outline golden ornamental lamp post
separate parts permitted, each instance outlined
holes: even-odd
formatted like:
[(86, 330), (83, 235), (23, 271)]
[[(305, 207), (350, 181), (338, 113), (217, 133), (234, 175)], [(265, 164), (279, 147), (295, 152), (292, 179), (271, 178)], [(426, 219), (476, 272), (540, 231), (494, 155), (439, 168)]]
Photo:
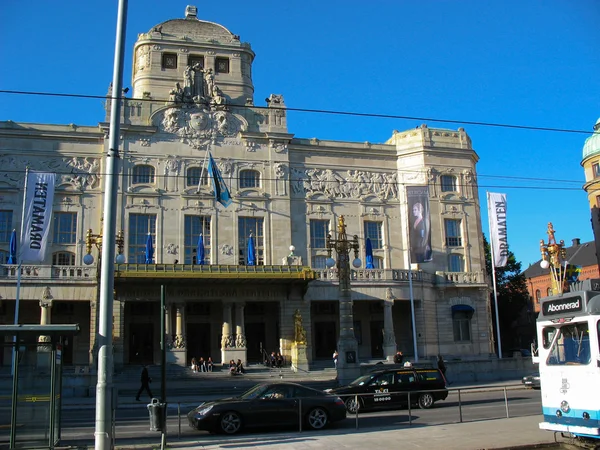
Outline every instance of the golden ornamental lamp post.
[[(354, 379), (359, 375), (358, 354), (358, 344), (354, 333), (353, 306), (351, 297), (350, 274), (349, 253), (353, 249), (355, 258), (352, 263), (355, 268), (361, 267), (361, 261), (358, 257), (359, 247), (358, 236), (354, 235), (352, 241), (347, 238), (344, 216), (340, 216), (338, 223), (338, 230), (337, 239), (332, 239), (330, 234), (327, 235), (326, 244), (328, 255), (326, 262), (327, 267), (332, 268), (335, 264), (338, 270), (339, 288), (339, 338), (337, 350), (339, 354), (337, 366), (338, 374), (338, 381), (343, 384)], [(332, 259), (332, 253), (335, 249), (337, 260)]]
[[(94, 234), (92, 229), (88, 229), (86, 235), (86, 255), (84, 255), (83, 260), (84, 264), (89, 265), (94, 264), (94, 258), (91, 252), (93, 245), (97, 248), (99, 252), (98, 268), (100, 269), (101, 266), (100, 261), (102, 246), (102, 234)], [(125, 264), (125, 257), (123, 253), (124, 249), (124, 233), (121, 229), (117, 234), (115, 241), (117, 247), (118, 253), (116, 257), (116, 264)], [(98, 270), (98, 278), (100, 272)]]
[(568, 261), (566, 261), (566, 250), (562, 239), (558, 244), (555, 239), (555, 232), (552, 223), (548, 223), (548, 227), (547, 231), (548, 237), (548, 241), (546, 244), (543, 239), (540, 242), (540, 248), (542, 259), (540, 266), (544, 269), (550, 268), (550, 272), (553, 295), (558, 295), (563, 293), (565, 285), (565, 274)]

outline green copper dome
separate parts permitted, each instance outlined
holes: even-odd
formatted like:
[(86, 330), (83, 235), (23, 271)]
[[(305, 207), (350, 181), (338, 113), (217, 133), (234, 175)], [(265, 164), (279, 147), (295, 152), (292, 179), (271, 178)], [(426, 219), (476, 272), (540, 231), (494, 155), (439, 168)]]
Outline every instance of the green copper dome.
[(600, 153), (600, 117), (596, 123), (594, 127), (595, 133), (591, 136), (587, 138), (584, 144), (583, 151), (583, 161), (589, 157)]

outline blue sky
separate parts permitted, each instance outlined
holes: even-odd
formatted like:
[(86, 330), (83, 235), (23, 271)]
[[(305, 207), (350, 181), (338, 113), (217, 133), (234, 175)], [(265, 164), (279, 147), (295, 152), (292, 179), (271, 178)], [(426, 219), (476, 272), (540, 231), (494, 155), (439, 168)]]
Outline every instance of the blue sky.
[[(253, 65), (256, 104), (262, 106), (270, 93), (283, 94), (288, 107), (332, 110), (584, 130), (591, 130), (600, 113), (600, 63), (597, 46), (600, 41), (600, 4), (597, 0), (409, 1), (304, 0), (251, 2), (232, 0), (225, 2), (197, 2), (199, 19), (218, 22), (250, 44), (257, 55)], [(570, 244), (572, 238), (593, 239), (581, 165), (581, 153), (586, 134), (533, 131), (427, 121), (430, 127), (457, 128), (464, 125), (480, 158), (478, 170), (484, 232), (488, 235), (485, 190), (508, 193), (508, 231), (510, 247), (525, 268), (539, 258), (539, 241), (546, 238), (546, 224), (553, 221), (557, 237)], [(117, 0), (98, 0), (49, 2), (45, 0), (3, 0), (0, 4), (0, 58), (0, 89), (104, 95), (112, 78)], [(394, 129), (403, 130), (422, 124), (422, 120), (382, 119), (300, 113), (289, 113), (288, 127), (298, 137), (356, 141), (385, 142)], [(94, 125), (105, 118), (100, 100), (0, 94), (0, 120)], [(129, 0), (124, 86), (130, 86), (132, 50), (137, 35), (168, 19), (184, 17), (185, 6), (194, 0)]]

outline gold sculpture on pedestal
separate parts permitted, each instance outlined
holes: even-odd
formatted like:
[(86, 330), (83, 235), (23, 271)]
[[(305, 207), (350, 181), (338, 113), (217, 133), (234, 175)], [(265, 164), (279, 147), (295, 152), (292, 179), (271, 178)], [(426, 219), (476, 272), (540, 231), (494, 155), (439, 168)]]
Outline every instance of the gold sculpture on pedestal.
[(548, 242), (546, 243), (542, 240), (540, 240), (540, 248), (542, 259), (540, 266), (544, 269), (549, 268), (551, 277), (553, 295), (558, 295), (564, 293), (566, 282), (565, 278), (567, 262), (565, 261), (566, 253), (565, 244), (563, 240), (557, 243), (555, 237), (555, 232), (552, 223), (548, 223), (547, 233), (548, 235)]
[(296, 309), (294, 316), (294, 320), (295, 342), (297, 344), (307, 344), (306, 331), (302, 324), (302, 318), (299, 309)]

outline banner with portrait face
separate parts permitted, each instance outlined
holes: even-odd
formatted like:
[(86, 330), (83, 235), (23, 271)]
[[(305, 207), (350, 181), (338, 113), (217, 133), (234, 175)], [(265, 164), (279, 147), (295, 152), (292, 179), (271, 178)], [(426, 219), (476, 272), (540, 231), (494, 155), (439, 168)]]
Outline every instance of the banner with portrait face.
[(431, 237), (431, 225), (429, 203), (429, 191), (427, 186), (407, 186), (406, 188), (408, 207), (410, 251), (411, 263), (424, 263), (432, 260)]

